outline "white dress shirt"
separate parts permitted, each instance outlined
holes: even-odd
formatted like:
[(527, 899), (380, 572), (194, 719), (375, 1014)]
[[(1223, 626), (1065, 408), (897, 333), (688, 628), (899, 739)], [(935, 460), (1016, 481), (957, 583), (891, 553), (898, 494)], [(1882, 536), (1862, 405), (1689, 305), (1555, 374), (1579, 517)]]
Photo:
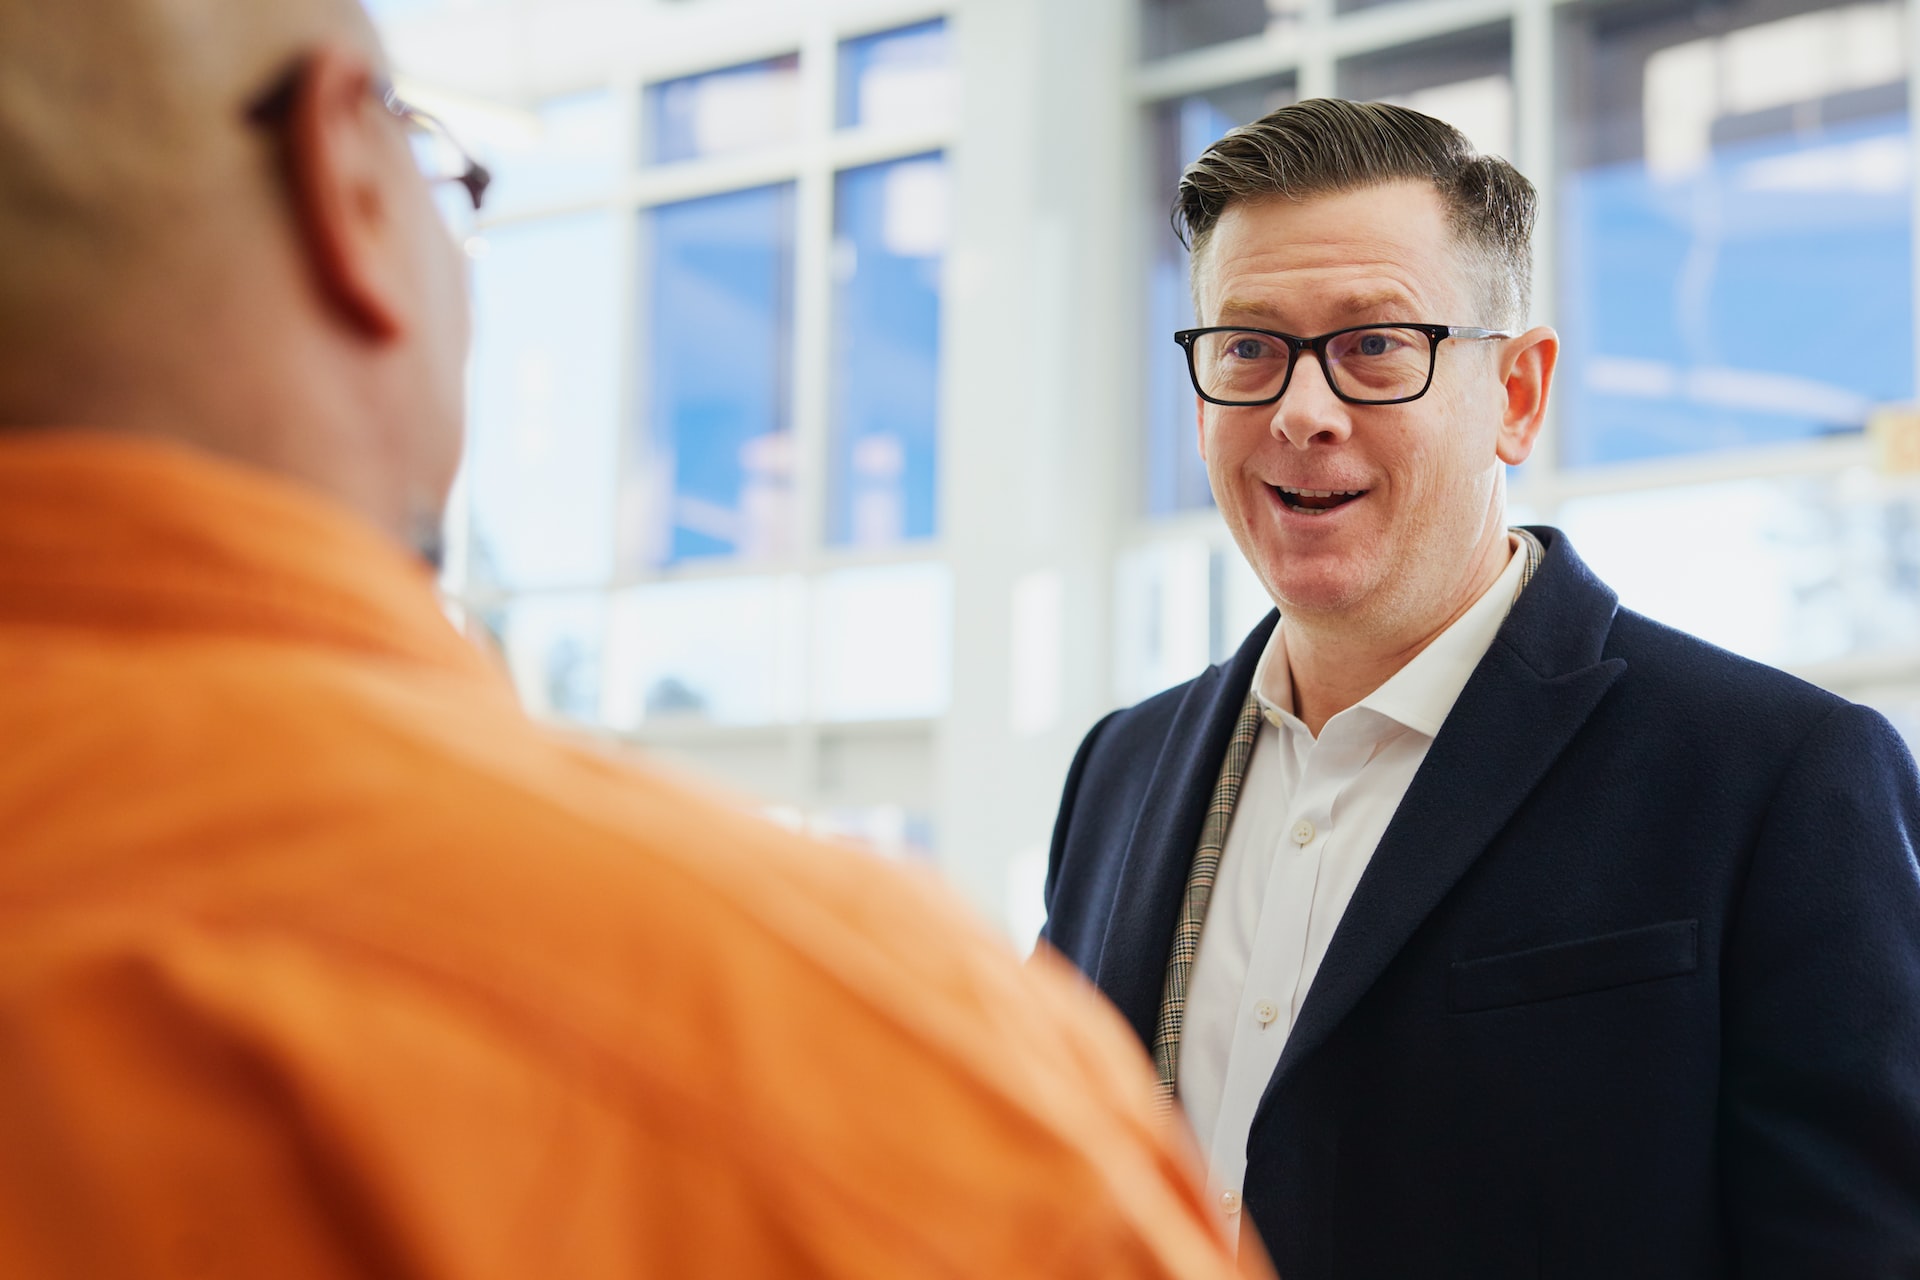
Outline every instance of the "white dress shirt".
[(1493, 641), (1519, 590), (1527, 556), (1517, 545), (1503, 574), (1469, 610), (1396, 674), (1360, 702), (1327, 720), (1317, 740), (1295, 714), (1284, 621), (1275, 629), (1253, 677), (1266, 716), (1250, 759), (1223, 849), (1189, 984), (1178, 1059), (1177, 1091), (1208, 1161), (1215, 1202), (1237, 1232), (1247, 1148), (1253, 1116), (1337, 926), (1371, 857), (1449, 711)]

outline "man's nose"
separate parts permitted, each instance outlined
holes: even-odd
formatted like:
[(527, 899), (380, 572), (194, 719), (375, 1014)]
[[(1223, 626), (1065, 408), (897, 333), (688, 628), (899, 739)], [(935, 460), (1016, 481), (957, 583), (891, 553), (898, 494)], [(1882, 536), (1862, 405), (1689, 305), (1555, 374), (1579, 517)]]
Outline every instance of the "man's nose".
[(1350, 407), (1335, 395), (1323, 364), (1313, 351), (1304, 351), (1297, 357), (1286, 391), (1274, 408), (1271, 429), (1274, 435), (1302, 450), (1316, 444), (1339, 444), (1351, 435)]

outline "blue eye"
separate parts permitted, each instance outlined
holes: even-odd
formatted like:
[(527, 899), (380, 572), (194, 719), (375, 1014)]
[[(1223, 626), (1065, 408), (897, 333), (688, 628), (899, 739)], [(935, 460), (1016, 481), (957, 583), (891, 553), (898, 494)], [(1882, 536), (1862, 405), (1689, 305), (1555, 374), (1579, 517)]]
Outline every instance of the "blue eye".
[(1378, 332), (1371, 332), (1361, 335), (1356, 347), (1356, 353), (1365, 356), (1378, 356), (1386, 354), (1394, 344), (1388, 335)]
[(1241, 337), (1234, 340), (1228, 347), (1229, 354), (1238, 359), (1247, 360), (1258, 360), (1267, 354), (1267, 344), (1258, 338), (1250, 337)]

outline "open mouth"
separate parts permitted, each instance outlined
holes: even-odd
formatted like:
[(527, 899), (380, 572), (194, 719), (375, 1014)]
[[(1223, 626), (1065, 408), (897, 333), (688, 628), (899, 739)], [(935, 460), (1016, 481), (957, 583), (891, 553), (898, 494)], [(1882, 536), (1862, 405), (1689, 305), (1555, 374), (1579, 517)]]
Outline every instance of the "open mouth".
[(1366, 490), (1333, 491), (1273, 486), (1274, 491), (1289, 510), (1300, 514), (1317, 515), (1326, 513), (1364, 495)]

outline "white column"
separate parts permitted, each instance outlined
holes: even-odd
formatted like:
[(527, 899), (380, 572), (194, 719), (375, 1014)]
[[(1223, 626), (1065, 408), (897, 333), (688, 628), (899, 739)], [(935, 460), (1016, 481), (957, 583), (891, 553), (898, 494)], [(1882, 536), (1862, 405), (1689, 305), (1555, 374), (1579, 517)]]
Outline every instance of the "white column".
[[(1539, 195), (1534, 241), (1532, 323), (1557, 324), (1558, 204), (1558, 167), (1556, 145), (1561, 125), (1556, 86), (1553, 0), (1516, 0), (1512, 27), (1517, 166), (1535, 185)], [(1553, 503), (1559, 453), (1558, 396), (1550, 398), (1546, 423), (1526, 470), (1526, 482), (1514, 494), (1537, 508), (1539, 518), (1551, 523), (1558, 517)]]
[[(966, 97), (956, 148), (956, 224), (944, 315), (946, 356), (941, 455), (941, 518), (955, 578), (954, 699), (939, 733), (936, 793), (938, 838), (947, 875), (988, 915), (1023, 932), (1032, 906), (1009, 901), (1010, 875), (1035, 875), (1032, 860), (1044, 850), (1067, 766), (1082, 733), (1109, 705), (1110, 598), (1115, 528), (1134, 500), (1124, 492), (1126, 452), (1140, 448), (1141, 388), (1133, 360), (1113, 353), (1138, 351), (1140, 265), (1130, 208), (1141, 124), (1129, 90), (1135, 55), (1135, 6), (1110, 0), (970, 0), (955, 17)], [(1016, 656), (1015, 629), (1026, 636)]]
[(1301, 8), (1301, 47), (1298, 94), (1301, 99), (1335, 96), (1338, 92), (1337, 59), (1332, 44), (1332, 26), (1336, 20), (1334, 0), (1305, 0)]

